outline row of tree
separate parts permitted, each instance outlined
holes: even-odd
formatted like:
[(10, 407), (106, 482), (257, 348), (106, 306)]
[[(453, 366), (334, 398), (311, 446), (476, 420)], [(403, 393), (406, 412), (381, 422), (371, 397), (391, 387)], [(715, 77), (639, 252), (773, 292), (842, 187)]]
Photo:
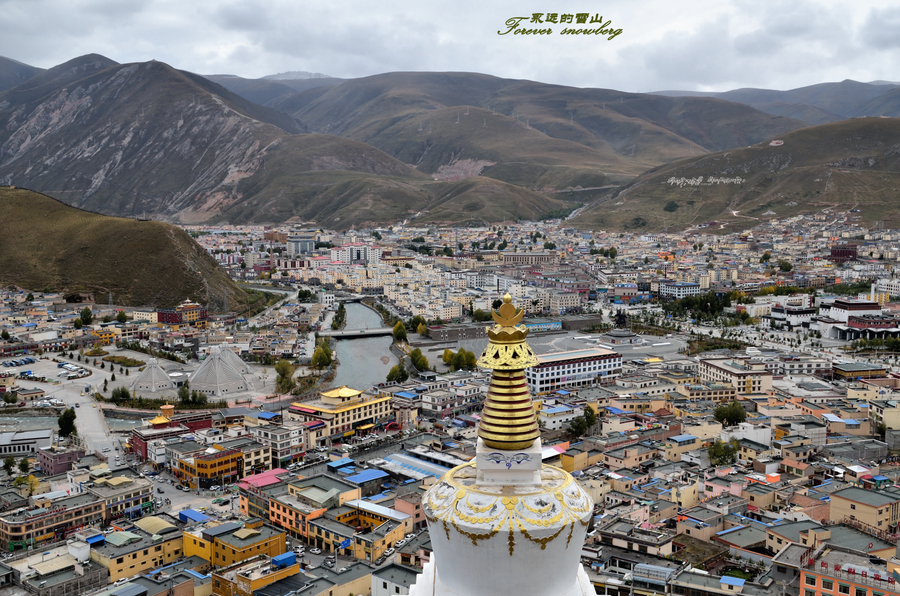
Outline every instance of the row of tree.
[(475, 368), (477, 359), (476, 354), (461, 348), (455, 353), (448, 349), (445, 350), (442, 356), (443, 362), (450, 367), (451, 371), (464, 370), (471, 370)]

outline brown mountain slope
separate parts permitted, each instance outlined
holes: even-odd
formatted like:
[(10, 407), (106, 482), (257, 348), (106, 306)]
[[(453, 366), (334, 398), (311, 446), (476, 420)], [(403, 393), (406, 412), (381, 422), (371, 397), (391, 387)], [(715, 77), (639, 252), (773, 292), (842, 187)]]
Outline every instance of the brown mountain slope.
[(6, 57), (0, 56), (0, 91), (16, 86), (44, 71), (44, 69), (28, 65)]
[[(771, 116), (743, 105), (706, 98), (674, 98), (598, 89), (582, 89), (468, 73), (391, 73), (344, 82), (327, 90), (315, 89), (279, 100), (273, 106), (287, 110), (311, 129), (367, 142), (431, 174), (450, 162), (440, 161), (464, 148), (469, 159), (487, 159), (487, 151), (475, 130), (469, 135), (452, 134), (427, 144), (422, 138), (431, 117), (442, 117), (445, 112), (465, 112), (468, 105), (502, 115), (544, 134), (530, 142), (529, 155), (523, 155), (521, 142), (506, 133), (514, 128), (495, 131), (493, 159), (499, 167), (483, 175), (521, 184), (536, 185), (543, 172), (528, 170), (543, 163), (536, 157), (552, 141), (572, 141), (569, 158), (621, 178), (636, 175), (647, 168), (681, 157), (753, 143), (806, 125), (799, 121)], [(517, 168), (516, 178), (508, 178), (504, 165), (521, 163), (527, 168)], [(578, 144), (594, 151), (579, 153)]]
[(94, 293), (103, 300), (111, 292), (116, 304), (143, 306), (170, 306), (187, 298), (209, 305), (214, 310), (222, 310), (227, 294), (229, 307), (236, 309), (246, 304), (246, 295), (218, 266), (214, 259), (181, 229), (165, 223), (109, 217), (73, 208), (45, 195), (27, 190), (0, 186), (0, 219), (5, 223), (0, 239), (0, 285), (14, 284), (28, 289)]
[(716, 229), (731, 231), (753, 226), (760, 221), (775, 217), (782, 218), (830, 207), (859, 209), (864, 220), (900, 221), (900, 119), (865, 118), (848, 120), (798, 130), (779, 137), (783, 144), (764, 142), (747, 147), (680, 161), (653, 169), (586, 208), (572, 223), (585, 227), (657, 231), (666, 226), (676, 229), (713, 220), (717, 222)]
[[(437, 192), (422, 187), (431, 178), (370, 145), (333, 135), (288, 134), (297, 124), (289, 115), (256, 105), (199, 76), (179, 71), (159, 62), (119, 65), (90, 55), (47, 71), (0, 95), (0, 183), (25, 186), (57, 196), (72, 205), (107, 214), (188, 222), (214, 221), (273, 223), (295, 218), (320, 218), (334, 227), (348, 227), (362, 222), (391, 223), (422, 211)], [(498, 213), (529, 217), (560, 208), (557, 200), (530, 193), (523, 203), (521, 190), (499, 185), (495, 198), (499, 206), (468, 217)]]

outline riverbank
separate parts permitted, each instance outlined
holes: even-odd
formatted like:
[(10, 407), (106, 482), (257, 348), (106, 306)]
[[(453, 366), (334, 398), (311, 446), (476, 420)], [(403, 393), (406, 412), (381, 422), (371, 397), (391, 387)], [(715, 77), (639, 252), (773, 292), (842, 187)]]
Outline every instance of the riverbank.
[[(390, 369), (398, 362), (391, 350), (392, 336), (376, 336), (361, 338), (336, 340), (333, 347), (339, 366), (333, 367), (334, 375), (331, 387), (348, 386), (362, 391), (384, 382)], [(352, 329), (367, 329), (384, 327), (383, 317), (380, 312), (367, 302), (346, 304), (346, 327)], [(319, 387), (325, 387), (324, 382)]]
[(62, 408), (43, 407), (39, 408), (19, 408), (15, 406), (8, 406), (0, 409), (0, 417), (10, 417), (23, 418), (38, 417), (59, 416)]

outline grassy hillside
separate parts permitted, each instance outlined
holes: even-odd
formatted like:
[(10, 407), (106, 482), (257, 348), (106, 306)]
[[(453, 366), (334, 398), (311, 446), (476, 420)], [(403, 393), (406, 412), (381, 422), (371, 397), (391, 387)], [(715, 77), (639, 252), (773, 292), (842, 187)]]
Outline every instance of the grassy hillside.
[(718, 222), (716, 229), (731, 231), (753, 226), (761, 220), (781, 218), (831, 207), (843, 209), (856, 208), (865, 221), (882, 220), (900, 225), (900, 119), (865, 118), (848, 120), (803, 129), (781, 136), (782, 145), (773, 146), (766, 142), (740, 149), (716, 153), (655, 168), (593, 203), (575, 219), (574, 223), (585, 227), (639, 230), (659, 230), (667, 226), (675, 229), (710, 221)]
[[(541, 167), (561, 161), (623, 179), (673, 159), (748, 144), (804, 126), (801, 121), (770, 116), (746, 106), (709, 98), (674, 98), (598, 89), (582, 89), (468, 73), (390, 73), (345, 82), (326, 90), (319, 88), (284, 98), (272, 105), (289, 112), (311, 129), (367, 142), (431, 175), (458, 158), (496, 162), (497, 168), (481, 172), (486, 176), (525, 186), (564, 188), (580, 176), (546, 176)], [(537, 134), (524, 138), (520, 128)], [(462, 115), (469, 109), (468, 123), (463, 124)], [(455, 126), (457, 113), (461, 113), (459, 125)]]
[(222, 310), (227, 293), (230, 309), (238, 309), (246, 304), (246, 295), (218, 266), (214, 259), (182, 230), (169, 224), (104, 216), (70, 207), (48, 196), (24, 189), (0, 187), (0, 217), (5, 225), (0, 238), (0, 285), (14, 284), (27, 289), (95, 293), (98, 300), (105, 301), (107, 293), (112, 293), (116, 304), (140, 306), (169, 306), (188, 298), (209, 305), (212, 310)]

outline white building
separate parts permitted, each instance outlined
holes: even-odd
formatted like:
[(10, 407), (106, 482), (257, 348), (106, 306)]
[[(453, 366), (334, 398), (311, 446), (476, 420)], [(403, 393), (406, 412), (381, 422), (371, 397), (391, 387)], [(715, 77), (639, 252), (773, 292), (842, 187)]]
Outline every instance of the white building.
[(613, 382), (622, 372), (622, 354), (601, 348), (585, 349), (537, 356), (538, 364), (525, 370), (529, 389), (535, 394), (544, 393), (568, 387), (592, 386), (601, 383)]
[(538, 420), (543, 423), (542, 428), (549, 430), (562, 430), (568, 427), (571, 422), (582, 412), (566, 405), (557, 405), (559, 406), (546, 407), (538, 412)]
[(701, 284), (690, 282), (667, 282), (660, 285), (660, 296), (663, 298), (680, 299), (689, 296), (695, 296), (702, 293)]
[(360, 243), (352, 243), (330, 249), (331, 257), (332, 261), (341, 261), (345, 263), (359, 262), (360, 261), (367, 263), (376, 264), (381, 261), (382, 249), (371, 245)]

